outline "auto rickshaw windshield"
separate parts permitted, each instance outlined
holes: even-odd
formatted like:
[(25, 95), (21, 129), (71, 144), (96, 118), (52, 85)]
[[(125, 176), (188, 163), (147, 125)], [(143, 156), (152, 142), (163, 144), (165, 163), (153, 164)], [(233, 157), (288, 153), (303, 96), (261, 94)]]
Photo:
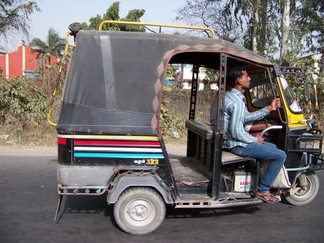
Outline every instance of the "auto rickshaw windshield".
[(289, 87), (287, 80), (283, 77), (285, 76), (281, 76), (280, 78), (280, 82), (283, 90), (284, 98), (287, 104), (287, 105), (292, 112), (297, 113), (302, 113), (302, 110), (297, 101), (294, 97), (290, 88)]

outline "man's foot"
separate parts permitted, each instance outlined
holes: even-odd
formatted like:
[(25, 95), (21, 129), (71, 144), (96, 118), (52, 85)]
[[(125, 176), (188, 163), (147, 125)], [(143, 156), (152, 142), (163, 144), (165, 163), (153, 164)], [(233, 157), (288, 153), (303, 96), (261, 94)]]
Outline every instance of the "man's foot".
[(264, 192), (257, 192), (257, 198), (258, 198), (267, 203), (276, 203), (280, 201), (278, 197), (277, 196), (270, 193), (270, 191), (266, 191)]
[(281, 189), (276, 188), (272, 188), (271, 190), (270, 188), (270, 193), (275, 196), (276, 196), (276, 199), (277, 197), (280, 203), (281, 200), (281, 195), (280, 197), (281, 193)]

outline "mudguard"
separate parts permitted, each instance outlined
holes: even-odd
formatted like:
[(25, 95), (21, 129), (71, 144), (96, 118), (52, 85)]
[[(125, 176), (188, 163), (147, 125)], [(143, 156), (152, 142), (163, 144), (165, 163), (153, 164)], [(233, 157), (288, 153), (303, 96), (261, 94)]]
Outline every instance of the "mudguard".
[(156, 176), (150, 175), (150, 174), (142, 176), (131, 174), (133, 175), (125, 175), (113, 181), (114, 187), (110, 190), (108, 192), (107, 199), (107, 203), (109, 204), (113, 204), (117, 201), (120, 194), (128, 188), (131, 187), (148, 187), (153, 188), (160, 193), (166, 204), (170, 204), (174, 203), (174, 201), (171, 194), (171, 190), (169, 190), (166, 186), (162, 186), (162, 179), (160, 184), (159, 181), (158, 183)]

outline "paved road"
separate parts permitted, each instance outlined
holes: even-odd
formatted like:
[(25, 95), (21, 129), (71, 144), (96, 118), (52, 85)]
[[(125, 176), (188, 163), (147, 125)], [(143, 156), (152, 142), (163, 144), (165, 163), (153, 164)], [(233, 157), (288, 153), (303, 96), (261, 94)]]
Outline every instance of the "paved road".
[[(115, 225), (111, 216), (111, 208), (105, 205), (105, 197), (85, 197), (81, 196), (69, 197), (65, 200), (63, 211), (58, 224), (53, 223), (53, 219), (57, 201), (56, 188), (56, 153), (55, 148), (51, 148), (15, 150), (0, 148), (0, 242), (63, 242), (135, 242), (260, 242), (324, 242), (323, 228), (324, 224), (324, 186), (320, 190), (318, 197), (311, 204), (301, 207), (296, 207), (284, 203), (274, 204), (264, 204), (256, 207), (221, 210), (207, 210), (203, 211), (191, 210), (168, 210), (166, 219), (158, 230), (148, 235), (142, 236), (134, 236), (123, 233)], [(320, 183), (324, 185), (324, 171), (319, 171)]]

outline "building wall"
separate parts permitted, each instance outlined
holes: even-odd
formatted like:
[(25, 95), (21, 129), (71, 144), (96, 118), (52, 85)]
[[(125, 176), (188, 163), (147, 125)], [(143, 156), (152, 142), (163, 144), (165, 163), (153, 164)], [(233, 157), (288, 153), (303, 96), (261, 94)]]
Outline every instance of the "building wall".
[(0, 67), (4, 76), (5, 76), (5, 73), (6, 69), (5, 71), (6, 63), (6, 53), (1, 53), (0, 56)]
[(23, 76), (22, 69), (22, 46), (20, 46), (17, 51), (8, 54), (9, 56), (9, 73), (5, 75), (11, 77), (19, 76)]
[[(24, 71), (28, 70), (29, 71), (39, 71), (39, 66), (37, 61), (38, 53), (36, 52), (32, 52), (30, 47), (29, 46), (21, 45), (23, 46), (19, 46), (17, 50), (13, 52), (5, 54), (0, 55), (0, 65), (2, 69), (3, 75), (5, 77), (10, 78), (20, 76), (24, 76)], [(51, 57), (51, 64), (53, 64), (57, 63), (57, 58), (53, 57)]]

